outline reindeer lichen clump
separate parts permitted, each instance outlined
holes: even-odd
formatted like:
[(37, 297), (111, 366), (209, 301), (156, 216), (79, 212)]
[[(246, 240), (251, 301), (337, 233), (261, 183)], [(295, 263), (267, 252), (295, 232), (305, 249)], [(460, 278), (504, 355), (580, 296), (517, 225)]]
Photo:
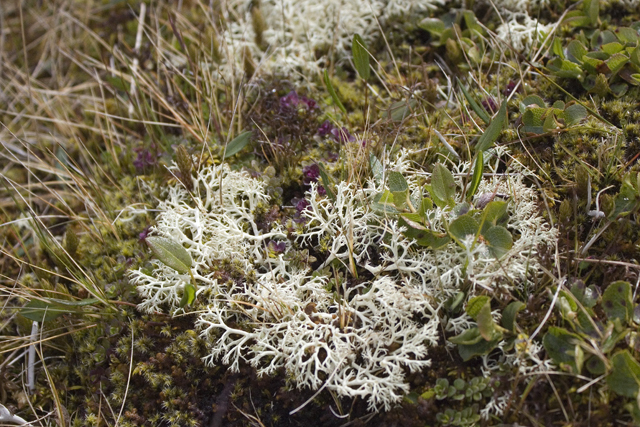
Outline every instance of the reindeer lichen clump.
[[(192, 193), (179, 184), (169, 189), (152, 233), (182, 243), (193, 260), (192, 273), (197, 285), (197, 326), (210, 345), (210, 353), (205, 359), (210, 365), (219, 361), (237, 371), (242, 363), (250, 363), (261, 374), (271, 374), (283, 367), (299, 387), (328, 388), (341, 396), (366, 398), (370, 410), (389, 409), (409, 391), (406, 374), (430, 366), (427, 349), (438, 344), (441, 319), (438, 312), (447, 297), (459, 292), (465, 282), (492, 292), (497, 285), (511, 287), (538, 273), (537, 248), (555, 237), (555, 232), (537, 213), (535, 192), (513, 177), (494, 177), (481, 183), (479, 191), (511, 198), (508, 226), (515, 238), (512, 248), (498, 260), (483, 242), (468, 242), (468, 250), (453, 242), (438, 250), (421, 247), (405, 235), (397, 220), (374, 211), (371, 207), (372, 196), (384, 185), (372, 179), (362, 187), (343, 181), (330, 190), (332, 197), (320, 195), (318, 183), (312, 183), (302, 215), (306, 221), (294, 235), (284, 224), (272, 223), (269, 230), (258, 227), (254, 214), (258, 206), (269, 202), (264, 182), (224, 165), (202, 168), (195, 179)], [(180, 296), (191, 279), (189, 274), (180, 274), (156, 260), (152, 272), (135, 270), (130, 277), (145, 300), (139, 307), (147, 312), (168, 309), (174, 313), (181, 311)], [(409, 169), (404, 155), (388, 166), (406, 176), (412, 192), (418, 192), (425, 177)], [(304, 247), (326, 256), (312, 271), (310, 264), (291, 261)], [(456, 215), (452, 210), (433, 208), (432, 226), (440, 229)], [(220, 268), (224, 263), (240, 266), (245, 277), (231, 280)], [(269, 251), (275, 240), (283, 251)]]

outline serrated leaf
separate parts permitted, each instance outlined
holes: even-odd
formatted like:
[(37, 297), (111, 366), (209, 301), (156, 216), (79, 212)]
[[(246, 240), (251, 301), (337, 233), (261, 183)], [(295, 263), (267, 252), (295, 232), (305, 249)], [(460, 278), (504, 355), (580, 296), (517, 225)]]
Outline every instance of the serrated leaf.
[(409, 189), (407, 181), (401, 173), (395, 171), (391, 171), (388, 175), (388, 187), (391, 192), (403, 192)]
[(53, 320), (62, 315), (69, 312), (70, 310), (59, 305), (47, 301), (34, 299), (27, 303), (20, 311), (21, 315), (31, 320), (39, 322), (45, 322)]
[(325, 70), (324, 73), (324, 82), (327, 89), (329, 93), (332, 98), (335, 105), (345, 114), (347, 114), (347, 110), (341, 102), (333, 86), (327, 70)]
[(617, 281), (610, 284), (604, 292), (602, 298), (602, 308), (609, 320), (619, 319), (623, 323), (628, 322), (633, 316), (633, 302), (631, 288), (630, 284), (625, 281)]
[(376, 156), (372, 154), (370, 154), (370, 165), (373, 176), (374, 179), (376, 183), (380, 183), (383, 177), (384, 172), (384, 168), (382, 164)]
[(491, 119), (490, 115), (475, 101), (466, 88), (458, 78), (458, 83), (463, 94), (465, 98), (473, 110), (487, 125), (490, 123)]
[(484, 132), (480, 137), (476, 146), (476, 151), (485, 151), (490, 148), (498, 138), (506, 123), (507, 115), (507, 102), (505, 99), (502, 103), (498, 112), (494, 117)]
[(502, 317), (502, 326), (506, 329), (513, 333), (516, 333), (516, 324), (515, 320), (518, 312), (520, 312), (526, 305), (520, 301), (513, 301), (503, 310)]
[(184, 288), (182, 297), (180, 301), (179, 306), (180, 308), (184, 308), (187, 305), (192, 305), (195, 299), (196, 293), (196, 289), (194, 285), (190, 283), (187, 283)]
[(433, 195), (439, 199), (444, 201), (449, 205), (453, 205), (456, 189), (456, 183), (450, 171), (441, 164), (439, 162), (434, 168), (431, 179), (431, 188), (434, 194)]
[(612, 371), (607, 377), (606, 382), (610, 389), (619, 394), (631, 398), (637, 398), (640, 387), (640, 365), (626, 349), (615, 354), (611, 359), (612, 367)]
[(495, 226), (490, 228), (485, 232), (482, 235), (492, 253), (496, 258), (500, 258), (508, 252), (513, 246), (512, 234), (505, 228), (501, 226)]
[(352, 42), (352, 52), (354, 65), (360, 77), (364, 80), (368, 80), (370, 76), (370, 71), (369, 54), (366, 48), (366, 46), (363, 40), (359, 34), (354, 34)]
[(525, 127), (542, 127), (544, 120), (545, 115), (549, 108), (543, 108), (533, 107), (527, 109), (524, 113), (522, 117), (522, 121)]
[(580, 341), (580, 337), (578, 335), (568, 332), (567, 329), (551, 326), (548, 330), (543, 339), (543, 345), (549, 356), (561, 367), (569, 367), (574, 374), (579, 374), (578, 366), (577, 366), (574, 353), (576, 344)]
[(191, 257), (181, 244), (169, 238), (157, 236), (151, 236), (146, 238), (146, 242), (156, 257), (164, 264), (182, 274), (189, 273), (192, 265), (192, 261)]
[(245, 131), (237, 136), (231, 141), (227, 144), (223, 159), (227, 158), (234, 155), (239, 152), (250, 142), (252, 131)]
[(478, 222), (469, 214), (465, 214), (457, 218), (449, 224), (449, 233), (456, 239), (461, 243), (469, 234), (474, 236), (478, 233), (479, 226)]
[(587, 117), (587, 111), (585, 107), (579, 104), (573, 104), (565, 108), (564, 113), (564, 118), (566, 126), (571, 126), (578, 123), (582, 120)]

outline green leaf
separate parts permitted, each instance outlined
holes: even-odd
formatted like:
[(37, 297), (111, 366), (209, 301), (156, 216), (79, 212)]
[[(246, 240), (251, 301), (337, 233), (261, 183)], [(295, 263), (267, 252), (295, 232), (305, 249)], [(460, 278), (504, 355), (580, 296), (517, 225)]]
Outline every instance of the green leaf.
[(400, 212), (395, 208), (395, 206), (393, 193), (387, 190), (386, 190), (384, 192), (376, 194), (373, 200), (372, 207), (377, 212), (385, 214), (396, 214)]
[(449, 205), (453, 205), (455, 202), (454, 198), (456, 190), (456, 184), (453, 176), (450, 171), (441, 164), (439, 162), (434, 168), (431, 179), (431, 188), (435, 196), (439, 199), (444, 201)]
[(557, 58), (555, 58), (547, 62), (547, 68), (555, 75), (559, 77), (566, 78), (572, 78), (577, 79), (581, 78), (582, 74), (582, 68), (578, 65), (570, 61)]
[(61, 307), (60, 305), (41, 300), (34, 299), (27, 303), (20, 311), (21, 315), (31, 320), (39, 322), (45, 322), (53, 320), (62, 315), (71, 311), (67, 308)]
[(478, 296), (471, 299), (467, 305), (466, 311), (477, 323), (481, 335), (486, 341), (490, 341), (494, 338), (495, 330), (496, 332), (495, 324), (491, 315), (491, 311), (490, 298), (486, 296)]
[(398, 224), (402, 227), (407, 228), (403, 235), (416, 241), (420, 246), (427, 247), (434, 249), (438, 249), (446, 245), (450, 240), (449, 236), (444, 233), (437, 233), (427, 228), (419, 221), (414, 221), (414, 219), (419, 219), (414, 216), (415, 214), (403, 214), (398, 220)]
[(608, 385), (610, 389), (619, 394), (631, 398), (637, 398), (640, 387), (640, 365), (626, 349), (615, 354), (611, 359), (613, 369), (606, 379)]
[(400, 191), (392, 192), (393, 196), (394, 204), (397, 210), (402, 211), (407, 206), (408, 189), (404, 191)]
[(429, 211), (433, 210), (433, 202), (431, 199), (427, 198), (423, 198), (421, 202), (419, 207), (418, 212), (422, 217), (426, 218), (426, 213)]
[(192, 265), (192, 261), (191, 257), (181, 244), (169, 238), (157, 236), (151, 236), (146, 238), (146, 242), (156, 257), (164, 264), (182, 274), (189, 273)]
[(529, 108), (532, 106), (536, 106), (545, 109), (547, 108), (546, 104), (542, 98), (540, 96), (536, 95), (529, 95), (522, 100), (520, 104), (521, 112), (524, 112), (524, 109)]
[(571, 126), (578, 123), (582, 120), (587, 117), (587, 111), (585, 107), (579, 104), (573, 104), (565, 108), (564, 113), (565, 126)]
[(505, 228), (501, 226), (495, 226), (490, 228), (485, 232), (482, 235), (492, 253), (496, 258), (500, 258), (503, 256), (512, 248), (513, 242), (511, 233)]
[(407, 181), (401, 173), (393, 171), (388, 173), (388, 186), (390, 191), (395, 193), (396, 192), (403, 192), (409, 189)]
[(326, 190), (326, 193), (330, 200), (335, 204), (336, 200), (336, 196), (332, 187), (331, 182), (325, 168), (323, 163), (319, 161), (318, 165), (320, 174), (324, 189)]
[(465, 214), (460, 216), (450, 223), (449, 228), (449, 233), (461, 244), (465, 239), (468, 235), (476, 235), (479, 229), (479, 225), (477, 221), (469, 214)]
[(526, 305), (520, 301), (513, 301), (503, 310), (502, 317), (502, 326), (506, 329), (515, 334), (516, 332), (516, 324), (515, 320), (518, 312), (520, 312)]
[(494, 336), (495, 338), (490, 341), (485, 340), (480, 333), (479, 329), (474, 327), (465, 331), (457, 336), (450, 338), (449, 341), (458, 345), (458, 351), (463, 360), (467, 361), (476, 356), (486, 354), (493, 350), (498, 345), (502, 338), (502, 334), (496, 331)]
[(449, 341), (455, 344), (462, 345), (472, 345), (483, 341), (483, 338), (478, 328), (474, 327), (464, 331), (460, 334), (456, 336), (449, 338)]
[(575, 348), (580, 339), (578, 335), (568, 332), (566, 329), (552, 326), (550, 326), (548, 331), (543, 338), (543, 345), (549, 356), (561, 367), (570, 368), (574, 374), (579, 374), (579, 370), (575, 357)]
[(354, 34), (352, 42), (352, 53), (353, 57), (354, 65), (360, 77), (364, 80), (368, 80), (370, 76), (370, 72), (369, 55), (365, 44), (363, 40), (359, 34)]
[(482, 217), (481, 221), (482, 227), (482, 233), (492, 227), (503, 223), (507, 218), (507, 214), (508, 202), (499, 200), (494, 200), (486, 204), (482, 212)]
[(609, 320), (619, 319), (623, 323), (630, 321), (633, 316), (633, 302), (631, 288), (630, 284), (625, 281), (616, 281), (609, 285), (603, 294), (602, 301), (602, 308)]
[(57, 304), (62, 306), (75, 307), (79, 307), (96, 304), (101, 301), (97, 298), (92, 298), (77, 300), (66, 300), (53, 298), (46, 299), (52, 303)]
[(567, 52), (567, 59), (575, 63), (582, 63), (582, 59), (584, 55), (588, 52), (587, 48), (578, 40), (572, 40), (568, 45), (566, 50)]
[(603, 361), (599, 358), (594, 355), (587, 360), (585, 365), (587, 369), (591, 374), (596, 375), (603, 375), (606, 371), (606, 367)]
[(434, 36), (440, 36), (445, 29), (445, 24), (442, 20), (435, 18), (425, 18), (417, 25), (421, 28), (425, 30), (430, 32)]
[(631, 213), (637, 208), (637, 191), (633, 187), (629, 180), (624, 179), (619, 193), (614, 200), (614, 208), (610, 215), (609, 215), (611, 219), (621, 216), (625, 216)]
[(629, 60), (629, 58), (627, 55), (620, 53), (616, 53), (609, 58), (605, 62), (609, 69), (612, 75), (616, 75)]
[(223, 159), (227, 158), (234, 155), (239, 152), (250, 142), (252, 131), (245, 131), (237, 136), (231, 141), (227, 144)]
[(612, 55), (616, 54), (620, 52), (624, 49), (624, 47), (621, 43), (617, 42), (612, 42), (610, 43), (604, 44), (600, 47), (602, 51), (610, 55)]
[(187, 305), (192, 305), (195, 299), (196, 293), (196, 289), (194, 285), (190, 283), (187, 283), (184, 288), (183, 293), (183, 295), (180, 301), (179, 306), (180, 308), (184, 308)]
[(483, 308), (488, 305), (490, 309), (490, 304), (491, 298), (488, 296), (481, 295), (483, 296), (477, 296), (470, 299), (466, 306), (465, 311), (473, 320), (477, 320), (478, 315)]
[(498, 112), (484, 132), (481, 137), (480, 137), (476, 146), (476, 151), (485, 151), (490, 148), (498, 138), (505, 125), (507, 117), (507, 101), (504, 99)]
[(332, 98), (335, 105), (345, 114), (347, 114), (347, 110), (346, 109), (339, 99), (335, 90), (332, 84), (327, 70), (325, 70), (324, 73), (324, 82), (330, 95)]
[(583, 10), (585, 14), (588, 18), (591, 24), (597, 24), (599, 13), (599, 0), (584, 0), (583, 6)]
[(628, 27), (618, 27), (616, 31), (617, 38), (624, 44), (628, 44), (635, 45), (639, 41), (639, 37), (637, 31), (632, 28)]
[(383, 165), (382, 164), (376, 156), (372, 154), (370, 154), (370, 165), (373, 176), (374, 179), (376, 183), (380, 183), (383, 177), (384, 171)]
[(491, 119), (490, 115), (475, 101), (466, 88), (458, 78), (458, 83), (465, 98), (473, 110), (486, 124), (490, 123)]

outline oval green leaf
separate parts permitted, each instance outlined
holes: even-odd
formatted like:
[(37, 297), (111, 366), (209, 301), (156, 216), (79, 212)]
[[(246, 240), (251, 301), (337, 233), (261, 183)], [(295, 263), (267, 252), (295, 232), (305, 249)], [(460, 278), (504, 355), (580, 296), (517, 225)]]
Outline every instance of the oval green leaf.
[(245, 131), (237, 136), (227, 145), (225, 150), (223, 160), (238, 153), (249, 143), (252, 133), (251, 131)]
[(147, 243), (154, 254), (161, 262), (182, 274), (189, 273), (192, 265), (192, 260), (189, 254), (180, 243), (168, 238), (157, 236), (146, 237)]
[(368, 80), (370, 76), (369, 54), (366, 48), (366, 46), (363, 40), (359, 34), (354, 34), (352, 42), (352, 52), (354, 65), (358, 73), (363, 80)]

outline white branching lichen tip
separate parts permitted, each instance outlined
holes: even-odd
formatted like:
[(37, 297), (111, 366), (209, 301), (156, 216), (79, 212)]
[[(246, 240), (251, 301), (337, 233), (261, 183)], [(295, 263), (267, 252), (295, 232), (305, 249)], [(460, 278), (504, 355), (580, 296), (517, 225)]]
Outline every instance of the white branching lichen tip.
[(290, 1), (263, 0), (258, 3), (265, 29), (260, 29), (265, 46), (257, 46), (256, 35), (255, 15), (251, 12), (257, 3), (253, 0), (235, 0), (228, 3), (228, 27), (223, 34), (223, 39), (229, 55), (223, 74), (231, 75), (238, 70), (243, 70), (242, 64), (247, 50), (251, 53), (252, 59), (266, 70), (282, 72), (289, 75), (295, 75), (301, 72), (305, 75), (317, 73), (326, 65), (326, 52), (335, 52), (335, 58), (345, 58), (349, 56), (351, 41), (354, 34), (359, 33), (368, 43), (379, 31), (378, 22), (384, 23), (388, 18), (424, 12), (445, 3), (445, 0), (301, 0)]
[[(381, 187), (372, 180), (363, 188), (342, 181), (335, 188), (335, 202), (320, 196), (314, 183), (307, 194), (308, 206), (302, 213), (308, 220), (294, 241), (288, 241), (283, 226), (275, 223), (267, 231), (257, 225), (255, 211), (269, 202), (264, 182), (224, 165), (203, 168), (194, 179), (194, 189), (190, 194), (179, 184), (169, 188), (152, 232), (181, 243), (193, 259), (192, 274), (197, 284), (200, 307), (196, 324), (210, 347), (207, 363), (221, 362), (237, 372), (242, 362), (253, 365), (260, 374), (271, 374), (283, 367), (298, 387), (327, 388), (342, 397), (360, 397), (367, 400), (370, 410), (391, 409), (409, 390), (405, 374), (428, 367), (428, 348), (437, 345), (441, 320), (437, 311), (447, 297), (459, 291), (464, 282), (492, 292), (498, 287), (516, 288), (541, 272), (536, 253), (541, 245), (555, 240), (555, 231), (537, 214), (536, 193), (515, 176), (496, 176), (480, 184), (479, 193), (499, 193), (510, 199), (508, 228), (514, 237), (513, 246), (498, 262), (483, 243), (469, 241), (466, 249), (453, 242), (438, 251), (430, 250), (405, 237), (396, 220), (374, 213), (369, 206), (373, 196)], [(133, 270), (129, 276), (144, 299), (140, 310), (177, 312), (184, 287), (189, 283), (190, 274), (181, 274), (157, 261), (152, 261), (154, 271)], [(313, 272), (289, 260), (297, 249), (307, 247), (324, 254), (323, 263)], [(388, 167), (403, 173), (413, 193), (419, 193), (424, 176), (410, 170), (405, 152), (397, 160), (387, 162)], [(223, 260), (238, 266), (246, 273), (244, 279), (217, 281)], [(444, 223), (453, 219), (452, 210), (435, 208), (430, 216), (433, 229), (445, 231)], [(287, 241), (283, 254), (269, 253), (268, 244), (272, 240)], [(368, 277), (352, 282), (353, 266), (369, 271)], [(442, 326), (455, 331), (469, 326), (468, 319)]]

